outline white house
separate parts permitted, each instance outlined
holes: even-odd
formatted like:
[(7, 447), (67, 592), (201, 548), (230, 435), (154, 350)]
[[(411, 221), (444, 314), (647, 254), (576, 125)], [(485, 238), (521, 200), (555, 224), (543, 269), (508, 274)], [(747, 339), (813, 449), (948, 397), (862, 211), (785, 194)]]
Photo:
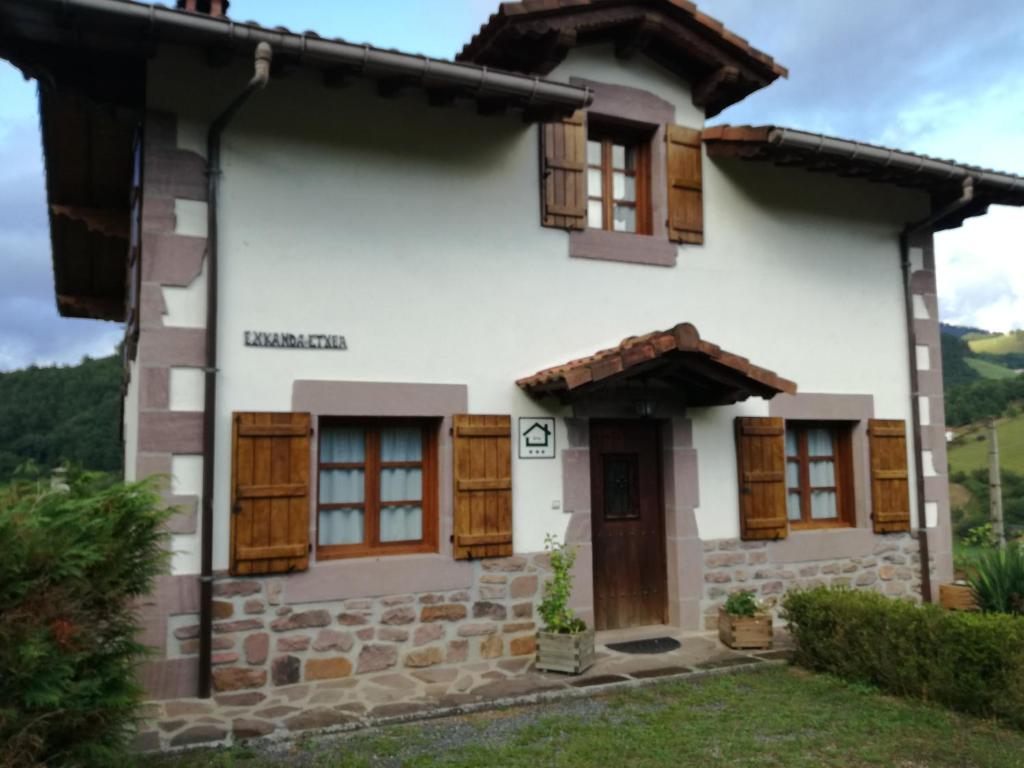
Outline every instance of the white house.
[(546, 533), (579, 547), (574, 604), (599, 630), (654, 625), (701, 631), (730, 591), (749, 588), (766, 598), (800, 585), (843, 584), (928, 600), (952, 573), (943, 401), (932, 235), (996, 204), (1024, 205), (1024, 181), (1016, 176), (782, 127), (704, 126), (717, 113), (788, 72), (684, 0), (534, 0), (503, 4), (452, 63), (227, 19), (221, 0), (179, 0), (179, 10), (121, 0), (6, 0), (0, 8), (0, 53), (39, 81), (57, 301), (62, 314), (126, 323), (124, 434), (127, 478), (168, 475), (174, 566), (146, 608), (147, 640), (158, 650), (144, 677), (153, 699), (259, 693), (322, 678), (505, 661), (533, 654)]

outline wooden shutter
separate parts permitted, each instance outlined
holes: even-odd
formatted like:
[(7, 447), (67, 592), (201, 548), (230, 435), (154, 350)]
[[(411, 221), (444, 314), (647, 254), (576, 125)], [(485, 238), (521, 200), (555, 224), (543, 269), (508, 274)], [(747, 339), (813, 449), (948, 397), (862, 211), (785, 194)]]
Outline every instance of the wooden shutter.
[(231, 509), (231, 549), (230, 570), (233, 575), (284, 573), (308, 568), (309, 520), (310, 415), (306, 413), (236, 413), (233, 418)]
[(512, 552), (511, 430), (511, 417), (507, 415), (478, 415), (460, 414), (454, 416), (454, 558), (460, 559), (510, 556)]
[(586, 226), (587, 200), (586, 175), (586, 132), (584, 114), (582, 110), (562, 120), (543, 124), (540, 129), (542, 166), (541, 173), (542, 226), (573, 230), (583, 230)]
[(740, 417), (736, 419), (736, 434), (739, 487), (741, 535), (742, 540), (782, 539), (787, 537), (785, 430), (783, 418)]
[(666, 128), (668, 196), (668, 225), (669, 239), (676, 242), (698, 244), (703, 244), (702, 150), (701, 131), (670, 124)]
[(868, 426), (871, 472), (873, 529), (877, 533), (905, 532), (910, 530), (909, 479), (907, 457), (906, 426), (903, 420), (892, 420), (870, 419)]

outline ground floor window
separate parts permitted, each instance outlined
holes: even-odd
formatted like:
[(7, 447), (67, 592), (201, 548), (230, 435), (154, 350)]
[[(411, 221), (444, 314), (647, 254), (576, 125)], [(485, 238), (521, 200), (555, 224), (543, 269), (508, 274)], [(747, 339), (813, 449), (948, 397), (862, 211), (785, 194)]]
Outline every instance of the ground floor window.
[(852, 469), (849, 426), (824, 422), (800, 421), (787, 421), (785, 433), (787, 497), (787, 515), (791, 529), (853, 525), (852, 480)]
[(320, 559), (432, 551), (437, 551), (437, 421), (382, 419), (321, 419), (319, 434), (318, 493), (318, 555)]

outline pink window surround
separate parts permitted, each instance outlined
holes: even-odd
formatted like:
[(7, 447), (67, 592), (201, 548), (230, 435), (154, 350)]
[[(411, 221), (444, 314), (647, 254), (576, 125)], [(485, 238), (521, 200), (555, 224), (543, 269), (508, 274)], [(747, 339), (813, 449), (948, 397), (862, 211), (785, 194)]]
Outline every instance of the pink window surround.
[(665, 125), (675, 123), (675, 106), (646, 90), (572, 77), (571, 84), (590, 88), (594, 98), (587, 111), (588, 119), (612, 125), (620, 125), (650, 129), (651, 196), (650, 194), (652, 235), (617, 232), (591, 228), (570, 232), (569, 255), (574, 258), (584, 258), (668, 267), (676, 265), (678, 246), (669, 240), (666, 226), (667, 206)]
[[(468, 588), (472, 582), (472, 565), (467, 561), (453, 561), (450, 540), (453, 524), (451, 423), (453, 414), (467, 412), (468, 392), (466, 385), (305, 380), (296, 380), (292, 390), (292, 410), (312, 413), (314, 434), (311, 440), (311, 466), (316, 467), (319, 422), (322, 417), (420, 417), (441, 419), (438, 434), (438, 549), (437, 553), (366, 557), (315, 562), (315, 550), (309, 570), (288, 576), (283, 582), (287, 602), (303, 603), (416, 592), (431, 592)], [(315, 541), (317, 516), (316, 501), (318, 493), (316, 473), (311, 473), (310, 506), (310, 541)]]

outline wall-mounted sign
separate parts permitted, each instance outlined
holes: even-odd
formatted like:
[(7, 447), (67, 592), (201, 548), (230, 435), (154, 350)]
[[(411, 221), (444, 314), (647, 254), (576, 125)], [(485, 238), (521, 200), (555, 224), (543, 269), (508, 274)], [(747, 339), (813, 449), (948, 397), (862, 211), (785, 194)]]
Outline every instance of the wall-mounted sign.
[(519, 458), (523, 459), (546, 458), (555, 458), (555, 419), (551, 417), (519, 417)]
[(330, 334), (299, 334), (256, 331), (244, 331), (244, 346), (252, 347), (294, 349), (329, 350), (347, 350), (346, 341), (344, 335)]

